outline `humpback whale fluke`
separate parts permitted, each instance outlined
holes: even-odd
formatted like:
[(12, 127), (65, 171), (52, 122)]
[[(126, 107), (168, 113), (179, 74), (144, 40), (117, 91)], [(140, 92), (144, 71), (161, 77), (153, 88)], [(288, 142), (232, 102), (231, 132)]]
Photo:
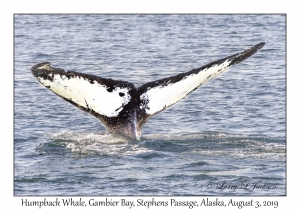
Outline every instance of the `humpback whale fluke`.
[(199, 68), (178, 75), (147, 83), (138, 88), (131, 83), (124, 81), (107, 79), (97, 76), (71, 71), (65, 71), (62, 69), (52, 67), (49, 62), (44, 62), (35, 65), (30, 69), (35, 78), (44, 86), (73, 105), (85, 111), (99, 119), (110, 133), (124, 136), (133, 139), (138, 139), (141, 133), (141, 130), (146, 121), (156, 114), (164, 110), (184, 98), (193, 91), (202, 85), (224, 72), (232, 66), (246, 59), (261, 49), (265, 44), (262, 42), (244, 51), (213, 62)]

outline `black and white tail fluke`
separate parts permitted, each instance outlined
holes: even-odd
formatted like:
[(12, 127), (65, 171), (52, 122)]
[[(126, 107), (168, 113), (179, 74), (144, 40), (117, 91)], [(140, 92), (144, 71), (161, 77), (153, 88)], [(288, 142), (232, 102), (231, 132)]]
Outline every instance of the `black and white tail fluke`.
[(207, 82), (224, 72), (232, 66), (246, 59), (261, 49), (265, 43), (260, 43), (249, 49), (237, 54), (215, 61), (197, 69), (171, 77), (147, 83), (138, 88), (131, 83), (102, 78), (97, 76), (69, 71), (66, 72), (62, 69), (51, 67), (49, 62), (40, 63), (33, 66), (31, 72), (41, 84), (56, 94), (72, 104), (98, 118), (105, 126), (110, 133), (121, 135), (132, 139), (136, 139), (140, 136), (142, 127), (148, 119), (184, 98), (193, 91)]

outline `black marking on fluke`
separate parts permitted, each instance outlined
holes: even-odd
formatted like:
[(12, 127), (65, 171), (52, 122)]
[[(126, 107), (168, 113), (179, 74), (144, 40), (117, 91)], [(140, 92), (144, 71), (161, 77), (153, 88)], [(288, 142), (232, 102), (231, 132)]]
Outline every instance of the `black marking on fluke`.
[(51, 67), (49, 62), (45, 62), (34, 65), (31, 69), (32, 74), (44, 86), (73, 105), (84, 111), (85, 111), (99, 119), (105, 126), (110, 133), (123, 136), (132, 139), (139, 139), (143, 125), (153, 116), (169, 107), (184, 98), (199, 87), (212, 79), (232, 66), (246, 59), (254, 54), (262, 48), (266, 44), (262, 42), (244, 51), (210, 63), (206, 65), (196, 69), (170, 77), (147, 83), (138, 88), (131, 83), (125, 81), (108, 79), (92, 75), (70, 71), (65, 72), (63, 69)]

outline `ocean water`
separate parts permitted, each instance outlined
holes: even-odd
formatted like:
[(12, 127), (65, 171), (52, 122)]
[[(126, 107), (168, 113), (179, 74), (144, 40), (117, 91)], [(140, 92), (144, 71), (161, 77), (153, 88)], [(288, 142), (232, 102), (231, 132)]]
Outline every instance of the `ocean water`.
[[(16, 14), (14, 18), (14, 168), (14, 195), (77, 195), (86, 196), (121, 195), (215, 195), (219, 196), (236, 195), (286, 195), (286, 17), (282, 15), (26, 15)], [(107, 78), (120, 79), (134, 83), (137, 87), (147, 82), (171, 76), (197, 68), (213, 61), (242, 51), (260, 42), (267, 42), (262, 50), (192, 93), (188, 97), (152, 118), (144, 126), (141, 141), (131, 141), (109, 135), (100, 121), (64, 101), (38, 83), (29, 72), (34, 64), (45, 61), (51, 62), (52, 66), (74, 71), (92, 74)]]

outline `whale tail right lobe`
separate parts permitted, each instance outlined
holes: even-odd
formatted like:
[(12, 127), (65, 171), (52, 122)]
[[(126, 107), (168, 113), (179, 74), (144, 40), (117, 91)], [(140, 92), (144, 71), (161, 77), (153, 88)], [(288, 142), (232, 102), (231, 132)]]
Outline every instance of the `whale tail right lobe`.
[(162, 79), (147, 83), (138, 88), (138, 92), (140, 96), (140, 110), (141, 114), (138, 119), (140, 128), (145, 122), (153, 116), (169, 107), (183, 99), (195, 90), (214, 78), (227, 70), (234, 65), (239, 63), (248, 58), (257, 52), (266, 44), (262, 42), (244, 51), (210, 63), (206, 65), (188, 72), (178, 74), (178, 75)]

